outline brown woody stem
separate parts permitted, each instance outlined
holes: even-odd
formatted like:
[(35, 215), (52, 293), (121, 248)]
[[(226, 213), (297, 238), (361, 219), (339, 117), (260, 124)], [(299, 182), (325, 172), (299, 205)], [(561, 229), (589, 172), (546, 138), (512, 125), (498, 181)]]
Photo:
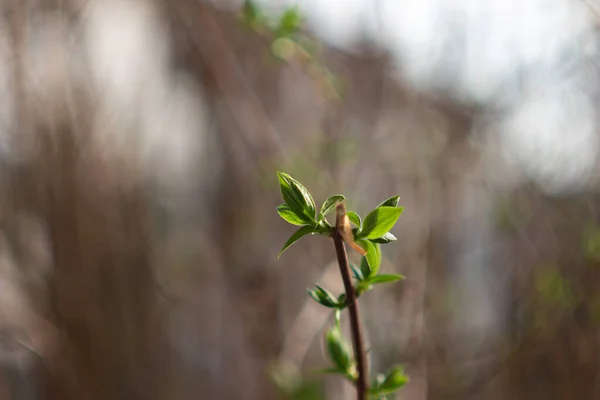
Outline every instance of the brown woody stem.
[(368, 370), (363, 340), (362, 329), (359, 316), (359, 309), (358, 309), (356, 292), (352, 284), (351, 273), (346, 250), (342, 236), (339, 230), (339, 224), (332, 234), (336, 250), (338, 262), (345, 289), (347, 305), (349, 312), (354, 353), (357, 365), (357, 371), (358, 375), (355, 382), (358, 400), (367, 400), (368, 378)]

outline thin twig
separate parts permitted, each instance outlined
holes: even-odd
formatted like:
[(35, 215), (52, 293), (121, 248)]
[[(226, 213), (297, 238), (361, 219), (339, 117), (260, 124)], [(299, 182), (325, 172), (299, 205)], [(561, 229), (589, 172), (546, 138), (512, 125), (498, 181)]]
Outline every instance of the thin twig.
[(355, 290), (352, 284), (351, 275), (347, 254), (340, 228), (339, 217), (336, 223), (336, 228), (332, 235), (334, 242), (340, 271), (345, 289), (350, 319), (351, 328), (355, 359), (356, 359), (358, 376), (356, 380), (357, 400), (366, 400), (368, 376), (368, 371), (362, 333), (356, 294)]

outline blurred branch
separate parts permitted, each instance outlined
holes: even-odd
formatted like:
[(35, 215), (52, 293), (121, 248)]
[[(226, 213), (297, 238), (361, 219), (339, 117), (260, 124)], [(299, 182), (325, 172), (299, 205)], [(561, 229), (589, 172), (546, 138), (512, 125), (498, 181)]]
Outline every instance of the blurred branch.
[(260, 100), (245, 76), (236, 57), (221, 28), (215, 20), (209, 5), (202, 1), (174, 0), (175, 17), (185, 29), (186, 33), (201, 57), (202, 63), (208, 68), (208, 73), (214, 81), (217, 89), (222, 96), (244, 142), (255, 160), (272, 160), (277, 156), (283, 155), (283, 150), (277, 133)]

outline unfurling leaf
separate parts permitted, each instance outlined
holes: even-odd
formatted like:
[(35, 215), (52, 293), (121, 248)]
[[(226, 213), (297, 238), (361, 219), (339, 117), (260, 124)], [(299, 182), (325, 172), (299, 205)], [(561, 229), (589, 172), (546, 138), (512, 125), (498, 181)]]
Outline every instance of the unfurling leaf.
[(364, 277), (363, 273), (360, 268), (353, 264), (350, 264), (351, 269), (353, 272), (355, 279), (359, 280), (357, 281), (361, 281), (365, 278)]
[(318, 285), (317, 284), (315, 289), (309, 289), (308, 292), (311, 297), (320, 304), (326, 307), (330, 308), (334, 308), (338, 307), (338, 301), (334, 295), (327, 290)]
[(357, 231), (357, 232), (361, 230), (362, 224), (361, 218), (356, 212), (352, 211), (349, 211), (346, 213), (351, 222), (358, 228)]
[(361, 247), (367, 251), (367, 253), (361, 260), (361, 270), (365, 278), (367, 278), (376, 275), (380, 268), (381, 256), (379, 244), (374, 244), (370, 241), (365, 239), (361, 239), (356, 241)]
[(398, 240), (397, 239), (392, 233), (388, 232), (382, 236), (378, 238), (370, 240), (374, 243), (385, 244)]
[(328, 214), (334, 210), (337, 204), (345, 199), (346, 198), (342, 195), (333, 195), (326, 199), (322, 206), (321, 205), (320, 214), (321, 218), (325, 217)]
[(308, 234), (314, 233), (314, 228), (311, 226), (304, 226), (300, 228), (288, 239), (288, 240), (284, 245), (280, 251), (278, 257), (298, 240), (302, 237)]
[(340, 370), (348, 374), (351, 370), (352, 362), (350, 357), (349, 348), (342, 335), (340, 329), (335, 325), (326, 335), (326, 345), (329, 357), (336, 367)]
[(388, 374), (383, 382), (379, 386), (377, 390), (379, 395), (384, 395), (392, 393), (403, 386), (408, 383), (409, 379), (404, 373), (404, 369), (401, 367), (396, 367)]
[(398, 194), (387, 199), (381, 203), (378, 207), (398, 207), (400, 197)]
[(277, 172), (278, 177), (283, 198), (289, 209), (308, 224), (316, 224), (315, 217), (316, 209), (314, 201), (310, 193), (301, 183), (285, 173)]
[(287, 204), (283, 204), (277, 207), (277, 211), (281, 218), (291, 224), (299, 226), (310, 225), (304, 220), (298, 216), (292, 211), (290, 209)]
[(358, 234), (358, 238), (365, 239), (376, 239), (381, 237), (393, 227), (402, 213), (404, 208), (402, 207), (394, 207), (382, 206), (384, 207), (379, 207), (369, 213), (365, 218), (362, 229)]

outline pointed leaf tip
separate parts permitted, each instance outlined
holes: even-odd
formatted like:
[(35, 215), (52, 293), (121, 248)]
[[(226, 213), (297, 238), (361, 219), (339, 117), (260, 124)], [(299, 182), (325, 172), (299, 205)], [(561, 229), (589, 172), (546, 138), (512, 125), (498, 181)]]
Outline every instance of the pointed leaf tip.
[(293, 245), (295, 242), (301, 238), (306, 235), (314, 232), (314, 227), (310, 226), (304, 226), (300, 228), (288, 239), (288, 240), (284, 245), (280, 251), (278, 257), (279, 258), (283, 252)]

